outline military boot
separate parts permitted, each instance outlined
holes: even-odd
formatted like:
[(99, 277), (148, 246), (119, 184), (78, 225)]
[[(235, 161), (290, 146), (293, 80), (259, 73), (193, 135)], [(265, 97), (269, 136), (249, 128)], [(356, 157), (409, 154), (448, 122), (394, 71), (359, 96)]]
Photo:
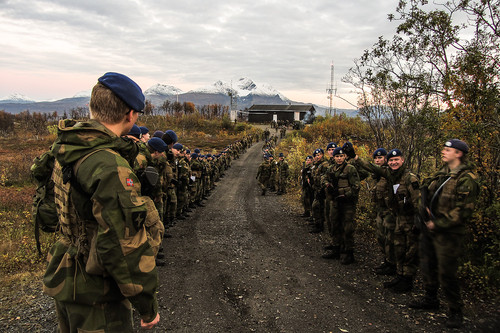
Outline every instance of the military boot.
[(353, 253), (353, 250), (347, 250), (343, 256), (341, 262), (342, 265), (348, 265), (354, 263), (355, 261)]
[(325, 259), (340, 259), (340, 247), (338, 246), (328, 246), (324, 248), (326, 251), (321, 257)]
[(403, 276), (398, 274), (396, 277), (389, 281), (383, 283), (383, 287), (386, 288), (390, 288), (398, 283), (402, 277)]
[(265, 196), (266, 192), (266, 189), (262, 189), (262, 191), (261, 195), (264, 196)]
[(451, 310), (450, 308), (450, 314), (449, 312), (448, 318), (446, 322), (446, 327), (451, 328), (458, 328), (462, 327), (463, 323), (463, 315), (461, 310)]
[(318, 223), (316, 220), (315, 222), (312, 229), (311, 229), (309, 233), (321, 233), (323, 230), (323, 223)]
[(303, 217), (310, 217), (310, 212), (308, 211), (306, 212), (305, 212), (299, 216)]
[(436, 295), (437, 294), (432, 295), (428, 293), (426, 293), (426, 295), (412, 301), (408, 304), (408, 307), (415, 309), (428, 310), (435, 310), (439, 309), (439, 301)]
[(393, 292), (400, 293), (405, 293), (411, 291), (413, 288), (413, 277), (411, 276), (402, 276), (398, 283), (390, 287), (389, 287)]

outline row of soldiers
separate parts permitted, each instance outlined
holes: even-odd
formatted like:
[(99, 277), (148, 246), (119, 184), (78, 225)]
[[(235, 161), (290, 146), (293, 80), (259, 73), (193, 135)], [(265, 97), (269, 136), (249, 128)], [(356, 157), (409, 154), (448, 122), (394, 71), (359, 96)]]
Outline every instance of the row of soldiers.
[[(142, 194), (150, 197), (153, 201), (166, 230), (175, 225), (176, 221), (188, 218), (195, 208), (204, 206), (203, 200), (206, 200), (220, 178), (224, 177), (224, 173), (231, 165), (232, 160), (237, 159), (253, 144), (254, 140), (258, 140), (258, 135), (249, 135), (227, 146), (223, 150), (216, 154), (205, 152), (198, 148), (192, 150), (178, 142), (177, 134), (173, 130), (161, 131), (156, 131), (150, 137), (149, 128), (134, 125), (127, 136), (139, 145), (139, 153), (135, 159), (133, 169), (141, 181), (141, 190)], [(164, 265), (162, 249), (161, 247), (155, 261), (157, 265)], [(172, 237), (166, 231), (163, 237)]]
[[(289, 175), (289, 166), (282, 151), (279, 153), (277, 162), (274, 158), (277, 140), (270, 139), (265, 141), (262, 150), (263, 162), (259, 165), (256, 178), (258, 181), (262, 191), (262, 195), (265, 195), (267, 191), (275, 192), (279, 195), (285, 194), (287, 187)], [(273, 138), (277, 138), (274, 135)]]
[(457, 278), (458, 260), (465, 231), (465, 224), (472, 214), (479, 191), (477, 177), (465, 161), (469, 149), (466, 143), (457, 139), (446, 141), (442, 153), (443, 167), (433, 176), (426, 179), (421, 183), (418, 177), (407, 168), (402, 150), (393, 149), (388, 152), (382, 147), (374, 151), (372, 163), (358, 158), (351, 143), (347, 142), (341, 148), (331, 141), (326, 148), (329, 159), (325, 158), (323, 148), (316, 149), (312, 156), (307, 156), (302, 171), (302, 202), (304, 209), (303, 216), (309, 218), (313, 233), (322, 232), (326, 221), (331, 242), (325, 247), (324, 259), (340, 259), (342, 265), (354, 264), (354, 247), (355, 215), (361, 181), (371, 176), (372, 192), (376, 213), (376, 237), (384, 258), (382, 264), (374, 269), (377, 275), (396, 275), (393, 279), (384, 283), (383, 287), (398, 293), (412, 291), (419, 260), (424, 278), (425, 296), (410, 302), (408, 306), (416, 309), (433, 310), (439, 308), (438, 291), (440, 284), (448, 303), (449, 312), (446, 326), (451, 327), (460, 327), (463, 321), (462, 302)]

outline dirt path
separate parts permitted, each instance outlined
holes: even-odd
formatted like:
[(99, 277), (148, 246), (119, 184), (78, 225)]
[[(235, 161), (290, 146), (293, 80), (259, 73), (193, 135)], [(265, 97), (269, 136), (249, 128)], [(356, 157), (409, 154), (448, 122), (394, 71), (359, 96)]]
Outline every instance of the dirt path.
[(359, 260), (357, 264), (345, 267), (337, 261), (326, 261), (320, 257), (323, 244), (319, 236), (309, 235), (304, 221), (284, 205), (284, 197), (273, 194), (261, 197), (255, 177), (260, 158), (261, 142), (252, 147), (241, 159), (235, 161), (207, 202), (206, 207), (198, 208), (191, 218), (178, 224), (170, 231), (174, 236), (165, 243), (167, 265), (160, 268), (160, 303), (162, 320), (158, 331), (182, 332), (425, 332), (437, 329), (432, 323), (417, 323), (406, 313), (405, 296), (394, 295), (380, 289), (381, 280), (369, 271), (377, 263)]

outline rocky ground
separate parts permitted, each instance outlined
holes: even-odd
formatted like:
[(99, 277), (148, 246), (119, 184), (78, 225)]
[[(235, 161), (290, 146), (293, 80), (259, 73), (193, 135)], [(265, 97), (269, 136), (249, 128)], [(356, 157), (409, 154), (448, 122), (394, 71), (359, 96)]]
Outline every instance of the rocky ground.
[[(287, 204), (286, 197), (273, 194), (262, 196), (255, 177), (260, 158), (262, 143), (258, 143), (233, 164), (203, 207), (198, 208), (189, 219), (180, 222), (168, 231), (174, 236), (165, 241), (166, 266), (159, 267), (160, 290), (159, 297), (161, 322), (153, 331), (186, 332), (444, 332), (445, 310), (429, 313), (408, 309), (405, 305), (414, 294), (396, 295), (380, 287), (386, 279), (372, 274), (372, 268), (379, 263), (378, 249), (370, 242), (357, 238), (357, 263), (344, 267), (337, 261), (324, 260), (320, 257), (324, 244), (324, 235), (309, 235), (306, 221), (298, 216), (298, 209)], [(52, 332), (55, 327), (55, 316), (52, 302), (40, 292), (39, 283), (32, 285), (24, 285), (16, 290), (3, 290), (0, 303), (13, 305), (0, 314), (0, 332)], [(472, 300), (467, 302), (465, 327), (461, 330), (451, 330), (451, 332), (498, 332), (498, 308)]]

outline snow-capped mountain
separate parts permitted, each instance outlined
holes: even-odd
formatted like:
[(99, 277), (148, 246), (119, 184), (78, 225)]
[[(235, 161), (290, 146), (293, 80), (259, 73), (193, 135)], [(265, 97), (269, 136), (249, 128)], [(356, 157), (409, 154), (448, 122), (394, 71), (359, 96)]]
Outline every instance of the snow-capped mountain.
[(184, 92), (182, 90), (176, 87), (170, 85), (158, 83), (147, 89), (144, 93), (146, 96), (150, 95), (167, 96), (171, 96), (181, 94)]
[(73, 96), (73, 98), (77, 98), (86, 97), (90, 98), (92, 90), (93, 89), (88, 89), (90, 90), (81, 91), (77, 93)]
[(279, 96), (284, 102), (289, 100), (277, 90), (270, 85), (265, 83), (257, 85), (254, 81), (248, 78), (244, 77), (232, 82), (224, 82), (220, 80), (211, 85), (189, 91), (188, 93), (220, 94), (228, 95), (231, 90), (240, 98), (245, 97), (249, 95), (255, 95), (272, 97)]
[(2, 103), (21, 103), (19, 104), (28, 103), (32, 103), (36, 101), (24, 95), (17, 93), (15, 93), (8, 96), (1, 98), (0, 101)]

